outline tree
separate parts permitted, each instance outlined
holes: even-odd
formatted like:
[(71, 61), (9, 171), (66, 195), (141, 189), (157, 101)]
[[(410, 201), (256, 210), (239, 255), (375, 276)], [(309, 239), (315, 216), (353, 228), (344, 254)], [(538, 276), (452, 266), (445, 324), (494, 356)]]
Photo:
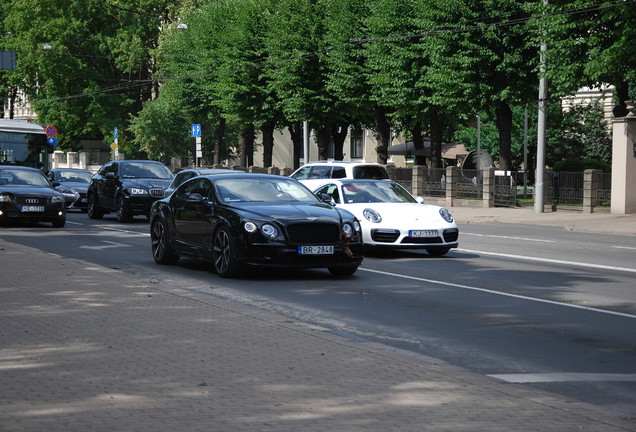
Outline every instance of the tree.
[(169, 19), (179, 0), (93, 0), (60, 3), (43, 0), (9, 0), (4, 3), (6, 29), (12, 33), (8, 42), (18, 53), (18, 68), (10, 77), (10, 84), (24, 91), (42, 123), (55, 124), (60, 132), (59, 144), (62, 149), (77, 149), (80, 140), (86, 138), (101, 138), (109, 134), (116, 126), (123, 127), (127, 124), (129, 114), (139, 110), (143, 102), (153, 97), (153, 82), (150, 78), (154, 68), (153, 51), (156, 47), (159, 30)]
[(617, 114), (626, 115), (624, 100), (636, 97), (636, 41), (633, 35), (633, 24), (636, 20), (636, 4), (632, 2), (620, 2), (614, 1), (600, 2), (589, 0), (554, 0), (544, 9), (545, 18), (538, 22), (536, 39), (547, 43), (547, 74), (553, 94), (557, 96), (565, 96), (573, 93), (584, 86), (593, 87), (603, 83), (615, 86), (616, 103), (619, 107)]
[(444, 29), (438, 29), (425, 37), (432, 39), (430, 52), (433, 71), (430, 75), (431, 84), (439, 89), (440, 107), (447, 101), (461, 101), (464, 105), (463, 111), (477, 113), (494, 110), (496, 123), (499, 134), (499, 167), (510, 170), (511, 163), (512, 128), (513, 122), (512, 114), (514, 106), (524, 106), (536, 97), (536, 84), (538, 80), (534, 73), (538, 60), (537, 49), (524, 23), (531, 16), (524, 8), (526, 2), (517, 0), (452, 0), (435, 0), (429, 4), (435, 21), (443, 24)]

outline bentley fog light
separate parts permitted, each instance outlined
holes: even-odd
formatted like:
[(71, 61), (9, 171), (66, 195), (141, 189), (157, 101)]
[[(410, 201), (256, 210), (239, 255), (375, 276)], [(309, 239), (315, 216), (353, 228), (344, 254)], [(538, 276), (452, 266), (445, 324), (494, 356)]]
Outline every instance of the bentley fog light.
[(440, 215), (446, 222), (451, 223), (453, 222), (453, 218), (451, 214), (447, 209), (443, 208), (442, 207), (439, 211)]
[(378, 212), (373, 209), (369, 208), (365, 208), (363, 212), (364, 217), (368, 220), (373, 223), (378, 223), (382, 221), (382, 218)]

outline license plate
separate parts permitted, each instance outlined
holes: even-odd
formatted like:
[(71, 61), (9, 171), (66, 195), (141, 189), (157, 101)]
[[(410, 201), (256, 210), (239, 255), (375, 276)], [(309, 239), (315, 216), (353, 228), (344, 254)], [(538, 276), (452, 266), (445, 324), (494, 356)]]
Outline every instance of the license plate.
[(417, 238), (430, 237), (438, 237), (439, 235), (438, 231), (436, 230), (410, 230), (409, 233), (409, 237)]
[(21, 206), (20, 211), (23, 212), (44, 212), (44, 206)]
[(326, 255), (334, 253), (334, 246), (298, 246), (298, 255)]

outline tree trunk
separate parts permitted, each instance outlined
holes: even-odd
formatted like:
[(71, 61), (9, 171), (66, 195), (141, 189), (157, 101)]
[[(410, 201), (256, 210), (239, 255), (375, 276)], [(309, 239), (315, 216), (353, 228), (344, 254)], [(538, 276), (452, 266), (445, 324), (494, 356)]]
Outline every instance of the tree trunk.
[(300, 167), (300, 159), (302, 150), (303, 140), (303, 127), (301, 123), (295, 123), (288, 126), (292, 141), (292, 168), (295, 170)]
[(324, 125), (320, 126), (316, 131), (316, 140), (318, 148), (318, 160), (328, 160), (328, 154), (329, 146), (331, 139), (331, 130), (333, 126), (333, 122), (327, 121)]
[(243, 167), (248, 167), (253, 166), (253, 159), (254, 137), (254, 128), (253, 124), (248, 125), (240, 132), (239, 137), (240, 165)]
[(422, 135), (422, 128), (420, 123), (416, 122), (412, 130), (414, 149), (414, 165), (426, 165), (426, 156), (418, 154), (418, 150), (423, 151), (424, 149), (424, 141)]
[(332, 134), (334, 145), (334, 160), (344, 160), (344, 154), (343, 150), (344, 146), (344, 142), (348, 133), (348, 125), (342, 126), (334, 125), (332, 128)]
[(442, 147), (443, 133), (445, 125), (444, 117), (440, 113), (435, 108), (431, 116), (430, 130), (431, 148), (431, 168), (443, 168), (442, 157)]
[(388, 147), (391, 139), (390, 134), (391, 134), (390, 127), (385, 110), (381, 107), (376, 107), (375, 112), (375, 129), (374, 134), (377, 144), (376, 148), (377, 156), (377, 163), (386, 164), (388, 159)]
[(504, 102), (498, 102), (496, 106), (496, 121), (499, 134), (499, 147), (500, 153), (499, 164), (499, 168), (503, 170), (511, 170), (511, 154), (512, 132), (512, 111), (509, 105)]
[(215, 129), (214, 151), (213, 160), (213, 165), (220, 165), (221, 161), (221, 154), (222, 142), (224, 135), (226, 126), (226, 122), (225, 118), (220, 118), (218, 126)]
[(261, 126), (261, 130), (263, 142), (263, 167), (268, 168), (272, 166), (273, 156), (274, 139), (274, 135), (275, 127), (273, 123), (266, 123)]

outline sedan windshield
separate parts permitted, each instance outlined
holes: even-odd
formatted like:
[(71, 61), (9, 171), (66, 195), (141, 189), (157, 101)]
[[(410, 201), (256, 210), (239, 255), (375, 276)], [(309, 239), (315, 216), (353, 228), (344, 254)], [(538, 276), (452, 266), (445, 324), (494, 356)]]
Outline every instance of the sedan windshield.
[(0, 185), (27, 186), (46, 187), (50, 187), (49, 183), (42, 173), (38, 171), (24, 170), (18, 170), (4, 169), (0, 171)]
[(399, 203), (405, 202), (408, 203), (417, 203), (416, 199), (400, 185), (394, 182), (385, 181), (369, 182), (343, 181), (343, 203), (363, 203), (376, 202)]
[(160, 163), (129, 162), (125, 163), (122, 163), (120, 169), (120, 175), (124, 178), (141, 178), (160, 179), (171, 180), (173, 176), (169, 168)]
[(223, 202), (309, 202), (314, 203), (318, 201), (316, 197), (307, 189), (301, 184), (296, 181), (272, 176), (271, 180), (260, 177), (256, 179), (242, 178), (220, 179), (215, 183), (219, 198)]
[(66, 171), (55, 171), (55, 180), (60, 182), (64, 182), (85, 183), (87, 184), (91, 182), (92, 177), (92, 173), (85, 171), (81, 171), (70, 170)]

